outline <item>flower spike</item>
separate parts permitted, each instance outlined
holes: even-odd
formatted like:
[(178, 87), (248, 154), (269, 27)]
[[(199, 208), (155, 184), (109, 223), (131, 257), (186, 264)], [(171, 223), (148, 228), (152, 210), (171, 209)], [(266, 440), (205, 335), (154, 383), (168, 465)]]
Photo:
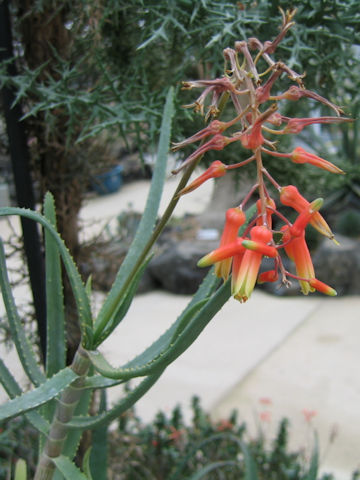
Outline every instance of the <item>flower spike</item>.
[[(289, 153), (277, 152), (277, 142), (268, 135), (298, 134), (307, 126), (314, 124), (328, 124), (352, 122), (352, 118), (346, 118), (342, 109), (316, 93), (306, 89), (304, 83), (305, 73), (298, 73), (285, 63), (272, 58), (284, 36), (294, 23), (295, 10), (281, 10), (282, 24), (276, 38), (269, 41), (262, 42), (256, 38), (235, 42), (234, 48), (223, 49), (224, 63), (224, 76), (213, 80), (201, 80), (182, 83), (185, 89), (202, 87), (203, 91), (194, 103), (187, 107), (194, 107), (196, 111), (203, 113), (206, 105), (205, 122), (210, 116), (217, 117), (198, 132), (173, 146), (173, 152), (195, 142), (202, 142), (173, 174), (190, 165), (184, 176), (184, 182), (202, 156), (211, 150), (222, 150), (230, 143), (251, 151), (245, 160), (228, 164), (217, 160), (209, 165), (202, 174), (177, 193), (177, 197), (192, 191), (209, 179), (223, 176), (229, 171), (253, 162), (256, 169), (256, 179), (236, 202), (240, 207), (227, 209), (225, 224), (218, 247), (200, 259), (198, 265), (203, 267), (215, 264), (215, 275), (226, 281), (231, 273), (231, 291), (235, 299), (245, 303), (250, 296), (256, 283), (275, 282), (280, 276), (282, 285), (289, 286), (291, 277), (299, 281), (302, 293), (306, 295), (317, 290), (328, 295), (336, 295), (335, 290), (317, 279), (305, 236), (306, 227), (309, 223), (322, 234), (336, 242), (329, 226), (319, 211), (324, 199), (318, 198), (310, 202), (302, 196), (294, 185), (281, 186), (264, 164), (263, 154), (286, 159), (296, 164), (308, 164), (334, 174), (345, 174), (342, 170), (332, 163), (300, 147), (296, 147)], [(309, 118), (291, 118), (280, 114), (276, 101), (289, 100), (296, 101), (304, 97), (310, 99), (332, 109), (338, 115)], [(277, 206), (278, 200), (269, 196), (274, 187), (278, 193), (281, 204), (293, 208), (298, 214), (294, 222), (290, 222), (285, 212), (279, 211)], [(256, 208), (249, 208), (249, 223), (239, 238), (239, 226), (244, 225), (246, 217), (242, 209), (255, 196)], [(282, 251), (294, 262), (296, 274), (287, 271), (281, 257)], [(290, 84), (281, 94), (271, 95), (280, 77)], [(264, 256), (274, 259), (272, 268), (259, 274), (261, 262)], [(227, 102), (234, 113), (223, 121), (218, 119)], [(226, 138), (224, 131), (234, 125), (233, 131)], [(273, 215), (276, 215), (276, 224), (273, 228)], [(210, 94), (211, 102), (205, 102)]]

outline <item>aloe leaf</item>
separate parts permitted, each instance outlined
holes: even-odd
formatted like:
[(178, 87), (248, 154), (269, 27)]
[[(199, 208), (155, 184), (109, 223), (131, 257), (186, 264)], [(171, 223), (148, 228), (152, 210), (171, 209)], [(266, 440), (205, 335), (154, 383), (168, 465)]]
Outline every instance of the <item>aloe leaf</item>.
[(213, 269), (211, 269), (206, 276), (192, 299), (182, 313), (168, 330), (163, 334), (151, 345), (143, 352), (130, 362), (132, 366), (136, 365), (140, 365), (148, 363), (163, 352), (170, 344), (175, 332), (179, 327), (180, 324), (186, 323), (186, 320), (191, 320), (191, 315), (195, 313), (202, 304), (202, 301), (211, 295), (219, 284), (219, 279), (216, 278), (213, 273)]
[(244, 457), (245, 469), (245, 476), (244, 480), (258, 480), (258, 476), (257, 469), (254, 457), (253, 456), (247, 446), (244, 442), (241, 442), (241, 449), (243, 453)]
[(119, 385), (125, 382), (124, 380), (116, 380), (110, 379), (101, 375), (93, 375), (95, 376), (87, 377), (85, 380), (83, 388), (86, 389), (99, 389), (108, 388)]
[(5, 254), (2, 240), (0, 238), (0, 282), (4, 303), (8, 318), (12, 338), (18, 353), (19, 358), (26, 374), (33, 384), (38, 386), (46, 379), (39, 367), (37, 361), (36, 356), (30, 343), (26, 337), (15, 303), (7, 273)]
[(88, 480), (88, 477), (67, 457), (61, 454), (61, 456), (53, 458), (53, 461), (57, 468), (65, 478), (67, 480)]
[(147, 377), (137, 386), (109, 410), (93, 417), (78, 417), (74, 416), (72, 420), (67, 423), (67, 427), (73, 429), (90, 429), (99, 427), (100, 425), (107, 424), (114, 420), (134, 405), (140, 398), (146, 394), (149, 389), (153, 386), (163, 373), (163, 369), (156, 374), (151, 375)]
[(82, 469), (84, 473), (89, 480), (93, 480), (93, 478), (91, 474), (90, 465), (90, 458), (92, 450), (92, 447), (89, 447), (86, 451), (84, 455), (82, 465)]
[[(92, 433), (92, 445), (93, 447), (92, 452), (94, 452), (90, 456), (90, 470), (93, 478), (97, 480), (107, 480), (107, 470), (108, 448), (108, 429), (106, 423), (95, 428)], [(106, 398), (106, 391), (102, 390), (101, 393), (99, 409), (100, 414), (106, 412), (107, 403)]]
[(202, 301), (206, 299), (213, 293), (220, 282), (218, 278), (213, 275), (213, 267), (207, 274), (195, 295), (174, 323), (152, 344), (143, 352), (132, 360), (131, 361), (131, 365), (138, 365), (150, 362), (155, 357), (167, 348), (170, 344), (175, 332), (180, 324), (185, 324), (186, 318), (190, 320), (192, 315), (196, 312), (198, 306), (202, 305)]
[[(110, 365), (102, 354), (96, 351), (92, 352), (88, 352), (90, 359), (96, 370), (106, 377), (117, 379), (120, 378), (127, 379), (156, 373), (158, 369), (162, 369), (166, 367), (182, 354), (196, 339), (218, 311), (219, 311), (230, 296), (230, 283), (226, 282), (206, 303), (200, 302), (200, 309), (196, 309), (197, 305), (191, 307), (196, 311), (191, 316), (191, 310), (183, 328), (179, 332), (177, 328), (172, 332), (169, 345), (165, 345), (165, 349), (146, 363), (139, 364), (139, 360), (143, 360), (143, 357), (138, 357), (121, 368), (115, 368)], [(177, 336), (174, 338), (175, 332)], [(157, 348), (157, 342), (155, 342)]]
[(55, 375), (33, 390), (25, 393), (20, 396), (15, 398), (0, 406), (0, 421), (25, 413), (38, 407), (44, 404), (55, 397), (65, 388), (73, 382), (78, 377), (71, 368), (66, 368)]
[(131, 304), (136, 292), (141, 278), (146, 268), (152, 257), (151, 255), (140, 267), (132, 279), (127, 291), (124, 295), (122, 300), (119, 304), (111, 319), (107, 323), (104, 327), (99, 323), (98, 326), (95, 330), (94, 335), (94, 339), (93, 343), (95, 348), (103, 342), (114, 330), (119, 324), (125, 316)]
[(173, 103), (174, 91), (172, 86), (168, 92), (164, 109), (159, 142), (158, 147), (157, 159), (153, 173), (151, 185), (144, 212), (138, 228), (133, 242), (119, 270), (115, 281), (99, 313), (95, 326), (107, 324), (107, 319), (111, 319), (122, 297), (124, 289), (127, 290), (126, 284), (136, 272), (143, 260), (144, 250), (152, 234), (156, 221), (166, 174), (167, 158), (170, 143), (170, 139), (172, 118), (174, 114), (174, 107)]
[[(65, 335), (65, 322), (62, 277), (60, 258), (59, 251), (57, 245), (49, 231), (45, 228), (45, 257), (46, 279), (47, 329), (46, 368), (47, 377), (50, 377), (65, 367), (66, 348)], [(56, 219), (54, 199), (52, 195), (48, 192), (45, 196), (44, 207), (44, 214), (48, 221), (52, 223), (56, 229)]]
[[(10, 398), (14, 398), (19, 396), (22, 394), (22, 390), (6, 366), (0, 358), (0, 382), (3, 386), (6, 392)], [(25, 414), (28, 421), (40, 432), (46, 435), (49, 429), (49, 424), (46, 419), (42, 417), (37, 411), (32, 411)]]
[(169, 349), (173, 338), (177, 335), (179, 335), (192, 318), (204, 304), (207, 300), (206, 299), (199, 302), (187, 311), (186, 315), (182, 316), (180, 323), (176, 322), (176, 329), (169, 329), (167, 337), (162, 336), (163, 340), (160, 351), (151, 348), (146, 350), (143, 355), (137, 357), (123, 367), (117, 369), (111, 366), (106, 359), (105, 356), (98, 351), (89, 351), (88, 354), (90, 359), (96, 370), (106, 377), (117, 379), (120, 378), (124, 380), (128, 380), (137, 376), (144, 376), (151, 373), (154, 373), (157, 367), (161, 368), (160, 362), (161, 364), (165, 359), (164, 355)]
[(17, 460), (15, 467), (14, 480), (26, 480), (27, 476), (27, 467), (26, 462), (25, 460), (20, 458), (20, 459)]
[(79, 317), (79, 323), (83, 337), (83, 344), (84, 348), (91, 348), (92, 344), (92, 323), (90, 303), (84, 286), (76, 266), (63, 241), (58, 233), (51, 223), (44, 217), (36, 212), (26, 209), (15, 207), (4, 207), (0, 209), (0, 216), (17, 215), (31, 219), (41, 224), (52, 236), (58, 248), (72, 288), (77, 306), (77, 309)]

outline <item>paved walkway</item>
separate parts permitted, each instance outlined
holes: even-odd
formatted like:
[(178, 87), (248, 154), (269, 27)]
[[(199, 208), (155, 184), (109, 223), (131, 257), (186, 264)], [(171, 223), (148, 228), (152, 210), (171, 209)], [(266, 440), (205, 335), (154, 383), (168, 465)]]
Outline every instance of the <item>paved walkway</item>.
[[(350, 480), (351, 471), (360, 466), (360, 376), (358, 372), (360, 327), (360, 296), (337, 298), (314, 296), (308, 297), (278, 298), (256, 290), (251, 298), (244, 306), (233, 300), (228, 302), (189, 350), (167, 369), (157, 384), (137, 405), (137, 411), (145, 421), (151, 419), (160, 408), (169, 412), (178, 402), (183, 405), (188, 419), (190, 414), (189, 406), (191, 396), (195, 394), (201, 396), (202, 404), (216, 418), (225, 418), (233, 408), (238, 409), (240, 418), (246, 421), (252, 434), (261, 426), (270, 439), (276, 429), (280, 418), (287, 416), (291, 422), (291, 442), (294, 447), (308, 447), (313, 439), (310, 433), (312, 426), (318, 431), (322, 455), (327, 448), (330, 436), (336, 431), (336, 437), (322, 461), (322, 469), (336, 473), (336, 480)], [(190, 297), (155, 291), (136, 297), (127, 316), (111, 338), (106, 341), (102, 348), (112, 364), (119, 365), (144, 349), (165, 330), (188, 303)], [(119, 193), (89, 200), (80, 214), (86, 226), (84, 236), (89, 237), (106, 221), (131, 205), (134, 210), (142, 211), (149, 183), (141, 181), (123, 187)], [(206, 207), (211, 191), (211, 183), (181, 201), (175, 214), (200, 213)], [(309, 425), (304, 418), (303, 409), (317, 412)], [(169, 181), (163, 196), (168, 199), (175, 187), (175, 181)], [(13, 357), (6, 355), (10, 365), (14, 365), (18, 377), (22, 375)], [(118, 389), (110, 393), (110, 400), (114, 401), (121, 393)], [(4, 233), (5, 225), (1, 220), (0, 228)], [(98, 294), (94, 303), (102, 301)]]

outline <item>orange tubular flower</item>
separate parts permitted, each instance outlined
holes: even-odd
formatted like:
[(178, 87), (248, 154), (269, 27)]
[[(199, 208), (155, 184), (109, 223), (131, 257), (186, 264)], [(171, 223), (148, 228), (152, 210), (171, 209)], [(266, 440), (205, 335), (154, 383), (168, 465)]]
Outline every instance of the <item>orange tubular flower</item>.
[(301, 236), (307, 225), (311, 220), (313, 216), (321, 207), (323, 203), (323, 198), (318, 198), (309, 204), (309, 208), (300, 213), (294, 223), (290, 228), (290, 232), (293, 237)]
[(209, 140), (209, 141), (204, 144), (199, 146), (181, 165), (178, 169), (172, 171), (173, 175), (177, 173), (185, 167), (195, 161), (199, 157), (206, 153), (207, 151), (212, 150), (217, 150), (217, 151), (221, 150), (230, 143), (236, 140), (236, 138), (230, 138), (223, 136), (220, 134), (216, 134), (216, 135)]
[(332, 173), (341, 174), (345, 174), (345, 172), (330, 162), (321, 158), (314, 154), (308, 152), (301, 147), (296, 147), (290, 156), (291, 160), (295, 163), (301, 164), (306, 163), (310, 164), (328, 171)]
[[(280, 229), (283, 233), (283, 241), (285, 245), (284, 248), (287, 255), (295, 264), (297, 276), (308, 280), (316, 278), (312, 261), (305, 239), (305, 232), (303, 231), (301, 235), (297, 237), (292, 237), (288, 226), (284, 226)], [(299, 280), (302, 293), (305, 295), (316, 290), (310, 285), (309, 281), (303, 280)]]
[(253, 127), (250, 133), (245, 133), (245, 134), (241, 136), (240, 140), (242, 144), (243, 147), (249, 149), (254, 150), (260, 146), (264, 143), (264, 137), (263, 137), (261, 129), (262, 127), (261, 123), (257, 123), (255, 122)]
[(203, 257), (198, 261), (197, 265), (200, 267), (207, 267), (214, 264), (214, 263), (220, 263), (218, 262), (225, 263), (222, 261), (230, 259), (235, 256), (238, 255), (242, 256), (246, 250), (242, 243), (245, 238), (238, 237), (235, 241), (219, 247)]
[(267, 282), (274, 282), (278, 280), (278, 270), (276, 269), (272, 270), (271, 270), (263, 272), (259, 275), (257, 283), (261, 284)]
[[(226, 217), (224, 229), (220, 241), (220, 247), (223, 247), (236, 241), (238, 237), (238, 233), (240, 226), (244, 224), (246, 217), (243, 211), (238, 207), (228, 209), (226, 213)], [(223, 278), (225, 282), (228, 278), (230, 273), (232, 262), (232, 258), (227, 258), (222, 261), (218, 260), (215, 266), (215, 272), (216, 276)], [(244, 252), (243, 247), (237, 254), (241, 254)]]
[(296, 134), (302, 132), (303, 128), (309, 125), (316, 124), (329, 124), (345, 122), (352, 122), (354, 119), (343, 117), (339, 117), (323, 116), (325, 117), (303, 118), (292, 118), (288, 119), (282, 116), (283, 120), (288, 120), (288, 125), (284, 128), (283, 133), (288, 134)]
[(201, 175), (197, 178), (189, 185), (181, 190), (178, 195), (180, 196), (191, 192), (197, 188), (201, 185), (206, 181), (210, 179), (224, 176), (227, 172), (226, 167), (223, 163), (217, 160), (213, 162), (207, 170)]
[(185, 146), (203, 139), (210, 135), (214, 135), (222, 133), (227, 127), (227, 123), (218, 120), (214, 120), (206, 127), (190, 137), (186, 139), (181, 142), (175, 143), (173, 144), (172, 151), (176, 151)]
[[(289, 186), (282, 187), (280, 193), (280, 200), (283, 205), (291, 207), (300, 213), (304, 211), (309, 209), (310, 203), (301, 195), (296, 187), (292, 185), (287, 185)], [(312, 216), (310, 224), (323, 235), (329, 238), (337, 243), (331, 230), (329, 226), (325, 220), (319, 212), (315, 212)]]
[(311, 98), (324, 104), (328, 106), (334, 110), (339, 115), (344, 113), (342, 109), (323, 97), (319, 95), (315, 92), (293, 85), (287, 90), (287, 91), (280, 95), (271, 98), (276, 100), (285, 99), (289, 100), (296, 101), (303, 97)]
[(330, 296), (336, 296), (337, 294), (336, 290), (324, 283), (315, 278), (314, 278), (309, 281), (310, 286), (320, 292)]
[[(251, 229), (250, 236), (253, 243), (257, 245), (257, 250), (247, 250), (244, 254), (241, 263), (234, 260), (232, 275), (232, 293), (237, 300), (244, 302), (248, 300), (254, 288), (258, 274), (263, 254), (260, 250), (264, 251), (265, 247), (269, 247), (267, 244), (272, 240), (272, 232), (263, 226), (256, 226)], [(243, 241), (243, 245), (246, 241)]]

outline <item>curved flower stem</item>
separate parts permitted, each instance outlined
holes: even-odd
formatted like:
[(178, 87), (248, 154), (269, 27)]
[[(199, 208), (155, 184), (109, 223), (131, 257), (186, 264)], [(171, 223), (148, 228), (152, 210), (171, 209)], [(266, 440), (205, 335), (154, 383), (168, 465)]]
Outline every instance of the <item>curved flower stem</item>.
[(281, 187), (276, 181), (270, 174), (266, 168), (264, 167), (262, 167), (262, 173), (266, 175), (266, 176), (269, 180), (274, 186), (278, 191), (281, 191)]

